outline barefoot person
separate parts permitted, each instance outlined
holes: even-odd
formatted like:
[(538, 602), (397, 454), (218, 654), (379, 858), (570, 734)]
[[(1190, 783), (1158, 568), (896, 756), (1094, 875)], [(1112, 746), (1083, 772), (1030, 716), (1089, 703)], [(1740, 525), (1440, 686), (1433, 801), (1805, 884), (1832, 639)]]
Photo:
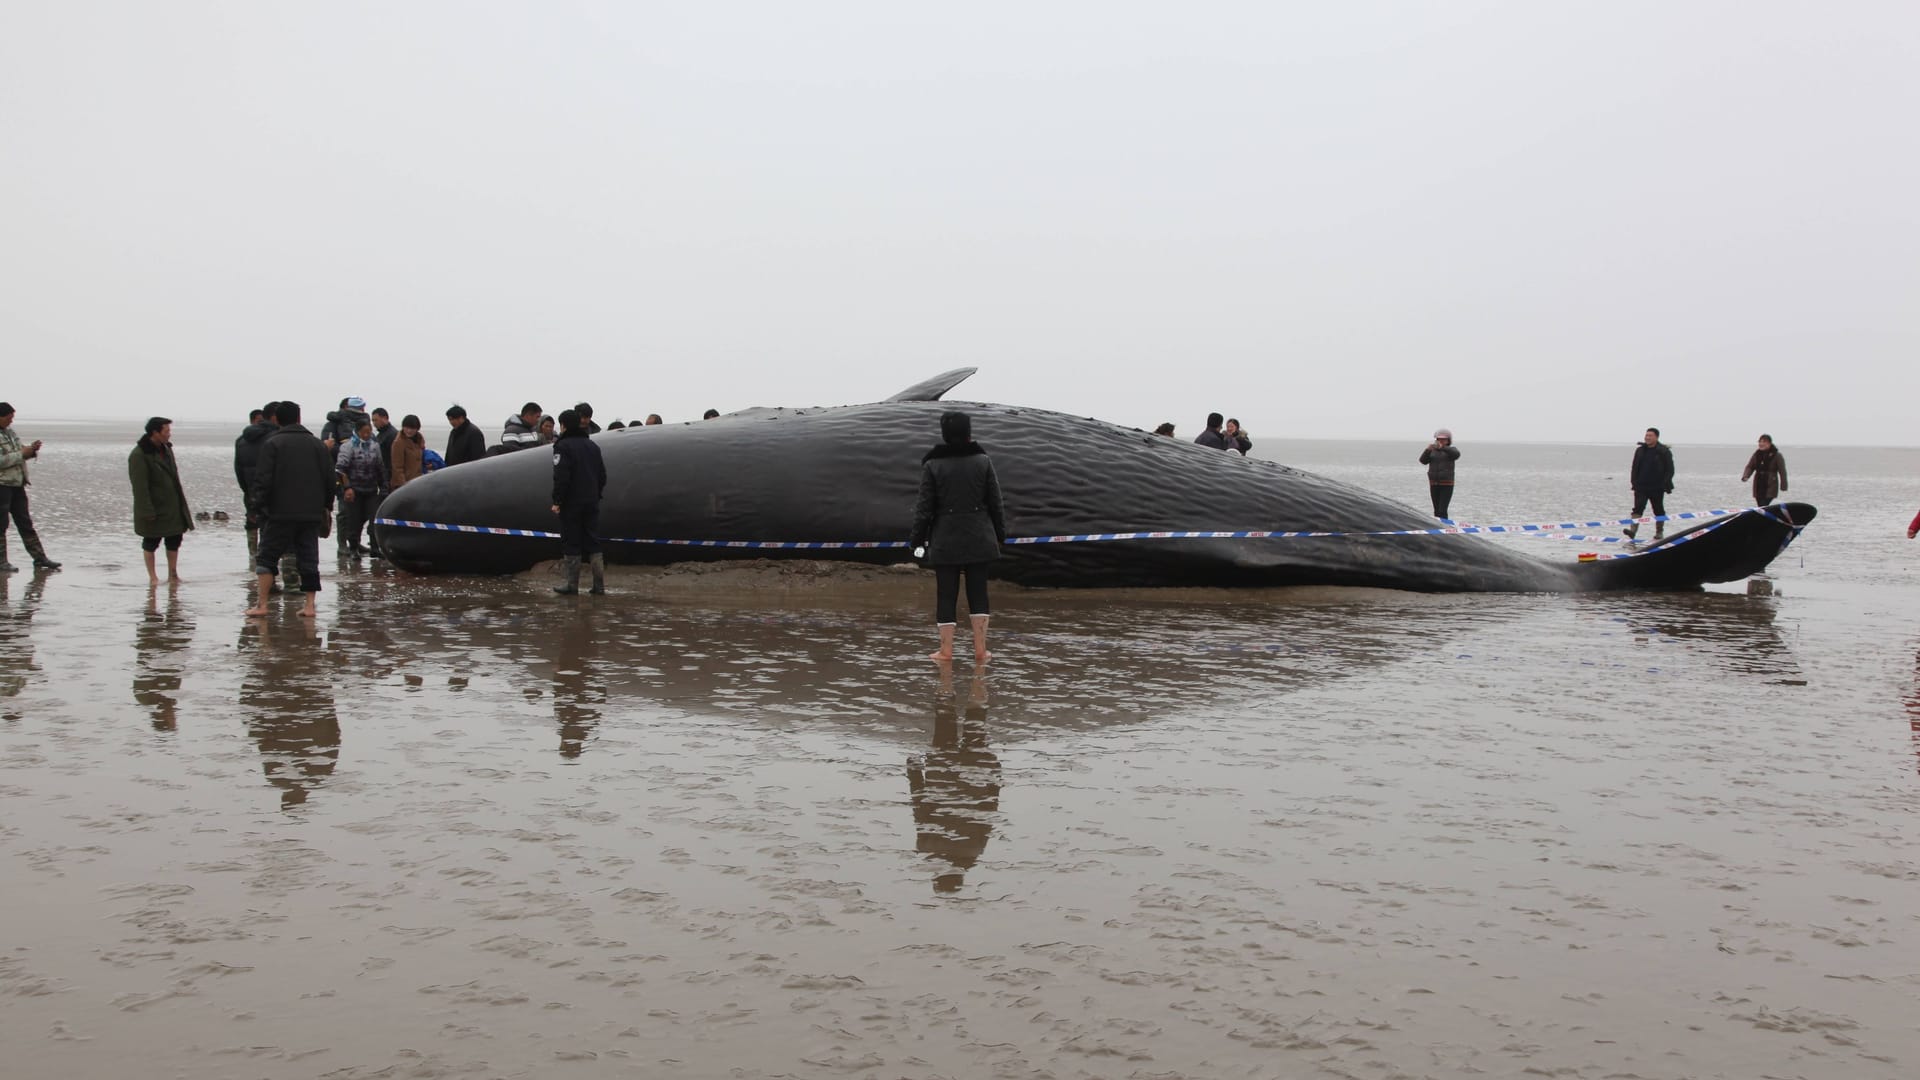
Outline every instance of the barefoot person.
[(291, 549), (296, 558), (304, 601), (302, 616), (316, 616), (316, 595), (320, 589), (318, 543), (331, 523), (335, 486), (334, 460), (324, 443), (302, 425), (299, 404), (283, 400), (277, 410), (279, 428), (263, 445), (254, 475), (253, 501), (265, 518), (256, 564), (258, 595), (256, 605), (245, 614), (264, 617), (281, 555)]
[(965, 412), (951, 411), (941, 416), (942, 443), (926, 453), (910, 539), (913, 548), (925, 547), (925, 562), (936, 571), (937, 594), (936, 615), (940, 646), (930, 657), (937, 661), (951, 661), (957, 620), (957, 595), (961, 577), (965, 576), (976, 663), (988, 661), (987, 638), (989, 615), (987, 564), (998, 557), (1006, 535), (1004, 508), (995, 470), (985, 451), (972, 440), (970, 416)]
[(144, 561), (151, 585), (157, 585), (156, 552), (165, 543), (169, 583), (177, 584), (181, 581), (178, 570), (179, 551), (185, 532), (194, 529), (193, 519), (181, 483), (171, 441), (171, 419), (155, 416), (147, 421), (144, 434), (136, 443), (127, 460), (133, 498), (134, 530), (141, 537)]

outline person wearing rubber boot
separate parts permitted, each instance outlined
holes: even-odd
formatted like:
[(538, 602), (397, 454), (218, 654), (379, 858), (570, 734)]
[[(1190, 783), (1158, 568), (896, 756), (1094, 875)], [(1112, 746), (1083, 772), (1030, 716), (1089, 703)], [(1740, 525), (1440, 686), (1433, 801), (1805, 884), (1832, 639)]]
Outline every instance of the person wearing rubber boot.
[(988, 562), (998, 558), (1006, 536), (1004, 505), (995, 470), (985, 451), (972, 439), (970, 415), (953, 410), (941, 416), (942, 443), (925, 454), (910, 539), (913, 549), (925, 548), (924, 559), (936, 572), (936, 617), (940, 646), (930, 657), (937, 662), (951, 662), (957, 621), (957, 597), (961, 576), (965, 577), (977, 664), (988, 662), (987, 636), (990, 613), (987, 588)]
[(36, 570), (57, 570), (62, 565), (46, 555), (30, 515), (27, 488), (30, 484), (26, 462), (38, 457), (43, 444), (40, 440), (23, 445), (12, 429), (15, 411), (10, 404), (0, 401), (0, 572), (15, 572), (18, 568), (7, 559), (5, 537), (9, 521), (18, 533)]
[(593, 595), (604, 594), (604, 557), (598, 535), (599, 507), (607, 480), (600, 448), (590, 439), (578, 411), (568, 408), (559, 415), (560, 434), (552, 445), (554, 470), (551, 511), (559, 516), (565, 579), (564, 584), (553, 587), (556, 594), (577, 595), (582, 561), (587, 560), (591, 569)]
[(304, 600), (300, 615), (310, 618), (316, 617), (316, 596), (321, 588), (318, 545), (331, 526), (335, 500), (336, 477), (333, 454), (301, 421), (301, 408), (295, 401), (281, 401), (277, 408), (278, 428), (261, 449), (250, 490), (265, 521), (256, 558), (257, 600), (246, 616), (269, 615), (268, 605), (283, 554), (294, 554)]
[[(1630, 471), (1630, 484), (1635, 497), (1631, 517), (1639, 518), (1650, 502), (1655, 517), (1665, 518), (1664, 495), (1672, 493), (1675, 468), (1671, 448), (1660, 441), (1660, 429), (1650, 427), (1644, 434), (1641, 444), (1636, 447)], [(1637, 535), (1638, 522), (1627, 525), (1623, 532), (1630, 540)], [(1656, 521), (1654, 540), (1663, 539), (1665, 522)]]

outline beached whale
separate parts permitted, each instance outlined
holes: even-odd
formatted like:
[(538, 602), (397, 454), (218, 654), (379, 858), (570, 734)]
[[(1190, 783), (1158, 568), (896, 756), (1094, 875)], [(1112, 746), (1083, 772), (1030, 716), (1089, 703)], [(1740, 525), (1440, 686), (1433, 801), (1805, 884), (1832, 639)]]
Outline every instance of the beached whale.
[[(634, 428), (598, 435), (609, 478), (600, 520), (609, 562), (631, 564), (750, 558), (801, 558), (900, 563), (925, 449), (937, 440), (939, 414), (953, 407), (972, 413), (974, 436), (993, 458), (1005, 497), (1011, 541), (992, 568), (995, 578), (1042, 586), (1230, 586), (1349, 585), (1433, 591), (1568, 591), (1687, 588), (1743, 578), (1766, 567), (1814, 516), (1814, 507), (1794, 502), (1682, 528), (1629, 558), (1553, 562), (1521, 554), (1476, 536), (1358, 535), (1434, 528), (1434, 519), (1390, 499), (1283, 465), (1207, 448), (1092, 419), (1015, 406), (941, 402), (940, 397), (976, 370), (967, 367), (937, 376), (879, 403), (838, 407), (754, 409), (702, 422)], [(418, 572), (513, 573), (559, 556), (557, 527), (550, 511), (551, 456), (524, 451), (445, 469), (413, 481), (385, 500), (375, 535), (396, 566)], [(1335, 536), (1083, 539), (1091, 534), (1257, 531), (1339, 533)]]

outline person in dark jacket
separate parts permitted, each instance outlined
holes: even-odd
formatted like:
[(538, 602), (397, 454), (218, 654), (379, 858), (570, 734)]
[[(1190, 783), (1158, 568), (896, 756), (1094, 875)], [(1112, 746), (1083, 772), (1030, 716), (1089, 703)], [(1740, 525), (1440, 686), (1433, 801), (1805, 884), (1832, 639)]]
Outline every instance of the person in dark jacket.
[(590, 403), (583, 402), (575, 405), (574, 410), (581, 417), (582, 427), (589, 436), (601, 433), (602, 427), (593, 421), (594, 412)]
[(510, 416), (504, 423), (500, 446), (501, 453), (539, 446), (538, 430), (543, 412), (539, 403), (527, 402), (517, 416)]
[(553, 590), (564, 595), (576, 595), (583, 556), (590, 562), (593, 594), (604, 594), (604, 559), (598, 535), (599, 507), (607, 479), (601, 452), (585, 431), (578, 413), (570, 408), (559, 415), (561, 434), (552, 445), (554, 466), (551, 511), (559, 517), (566, 582)]
[(320, 589), (318, 541), (328, 529), (334, 500), (335, 474), (333, 458), (322, 441), (302, 425), (299, 404), (284, 400), (278, 407), (279, 430), (262, 447), (252, 486), (253, 500), (266, 518), (255, 566), (258, 582), (257, 604), (245, 614), (264, 617), (281, 554), (291, 549), (297, 558), (304, 603), (301, 615), (310, 618), (316, 616), (316, 595)]
[[(1661, 442), (1659, 428), (1648, 428), (1644, 434), (1642, 442), (1636, 447), (1631, 465), (1630, 482), (1634, 494), (1633, 517), (1638, 518), (1650, 503), (1656, 517), (1665, 518), (1664, 496), (1672, 492), (1675, 472), (1674, 460), (1670, 447)], [(1629, 524), (1622, 532), (1630, 539), (1637, 536), (1638, 522)], [(1665, 521), (1657, 521), (1654, 539), (1663, 539)]]
[(1453, 446), (1450, 429), (1435, 430), (1433, 442), (1419, 454), (1419, 463), (1427, 465), (1432, 504), (1436, 518), (1447, 521), (1455, 482), (1455, 463), (1462, 452)]
[(192, 516), (184, 493), (171, 443), (171, 419), (155, 416), (147, 421), (144, 433), (129, 454), (128, 467), (133, 499), (134, 526), (136, 534), (141, 537), (144, 560), (151, 585), (158, 585), (155, 553), (165, 543), (169, 582), (177, 585), (180, 581), (178, 566), (179, 551), (185, 532), (194, 529)]
[(461, 406), (455, 405), (447, 409), (446, 416), (451, 427), (443, 464), (448, 467), (482, 459), (487, 456), (487, 448), (484, 436), (468, 419), (467, 411)]
[(1740, 478), (1744, 481), (1751, 479), (1753, 496), (1757, 506), (1767, 506), (1788, 490), (1788, 480), (1784, 457), (1777, 448), (1768, 434), (1758, 436), (1757, 448), (1750, 458)]
[(936, 617), (940, 646), (930, 657), (937, 661), (951, 661), (957, 621), (957, 595), (962, 575), (966, 582), (976, 663), (988, 662), (987, 636), (990, 613), (987, 585), (988, 562), (998, 558), (1007, 533), (1001, 490), (990, 457), (972, 438), (970, 415), (952, 410), (941, 416), (942, 443), (925, 454), (909, 540), (914, 549), (924, 548), (925, 563), (935, 569), (937, 590)]
[(392, 424), (388, 411), (383, 408), (376, 408), (370, 413), (375, 439), (380, 448), (384, 471), (391, 472), (391, 447), (400, 430)]
[(364, 399), (356, 396), (350, 396), (342, 399), (338, 410), (327, 413), (327, 423), (319, 434), (328, 451), (336, 451), (339, 446), (351, 440), (358, 427), (369, 420)]
[(1253, 444), (1237, 419), (1230, 418), (1225, 421), (1221, 434), (1226, 449), (1237, 452), (1242, 456), (1247, 456)]
[(1228, 444), (1222, 433), (1223, 418), (1222, 414), (1215, 412), (1209, 414), (1207, 418), (1206, 429), (1193, 440), (1196, 444), (1220, 450), (1228, 450)]
[(251, 502), (251, 481), (261, 447), (276, 428), (275, 413), (278, 402), (270, 402), (262, 409), (252, 411), (249, 424), (235, 441), (234, 467), (236, 480), (242, 494), (250, 567), (257, 548), (260, 523), (258, 512)]

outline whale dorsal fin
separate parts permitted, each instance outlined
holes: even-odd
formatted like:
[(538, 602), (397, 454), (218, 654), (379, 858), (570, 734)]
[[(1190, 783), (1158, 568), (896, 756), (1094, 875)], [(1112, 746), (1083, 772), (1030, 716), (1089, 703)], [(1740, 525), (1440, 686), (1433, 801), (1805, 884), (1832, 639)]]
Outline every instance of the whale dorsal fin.
[(951, 370), (918, 383), (884, 400), (890, 402), (925, 401), (939, 400), (944, 394), (976, 372), (976, 367), (964, 367)]

